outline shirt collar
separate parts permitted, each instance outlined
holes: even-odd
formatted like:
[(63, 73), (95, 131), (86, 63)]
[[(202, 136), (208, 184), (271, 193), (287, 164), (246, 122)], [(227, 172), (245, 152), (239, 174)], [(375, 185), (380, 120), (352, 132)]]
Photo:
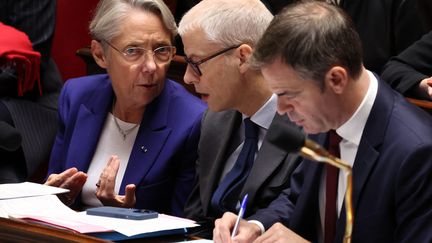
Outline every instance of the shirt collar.
[(367, 71), (370, 81), (369, 85), (368, 90), (360, 105), (355, 112), (350, 118), (350, 119), (337, 129), (336, 130), (337, 134), (338, 134), (344, 139), (358, 146), (359, 145), (364, 128), (370, 113), (377, 94), (378, 88), (378, 80), (372, 72)]
[[(277, 97), (274, 93), (272, 95), (262, 107), (254, 114), (250, 117), (253, 122), (263, 128), (268, 129), (272, 121), (277, 110)], [(247, 116), (243, 114), (242, 115), (243, 120), (244, 119), (248, 117)]]

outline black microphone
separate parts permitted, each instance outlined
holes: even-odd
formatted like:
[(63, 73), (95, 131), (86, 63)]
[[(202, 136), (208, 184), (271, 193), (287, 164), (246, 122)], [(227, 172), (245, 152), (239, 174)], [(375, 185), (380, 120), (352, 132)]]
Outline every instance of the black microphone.
[(12, 151), (16, 151), (21, 145), (22, 138), (18, 130), (4, 121), (0, 121), (0, 149), (1, 149), (12, 152)]
[[(340, 160), (332, 155), (326, 150), (321, 146), (315, 142), (309, 139), (307, 139), (305, 134), (297, 127), (290, 123), (279, 120), (274, 122), (275, 129), (268, 131), (267, 136), (267, 140), (271, 143), (284, 150), (288, 152), (299, 152), (305, 157), (315, 160), (317, 160), (317, 156), (331, 159), (332, 160)], [(317, 161), (324, 162), (322, 158)]]
[(280, 119), (279, 120), (275, 120), (273, 125), (275, 129), (270, 129), (267, 134), (266, 138), (267, 140), (281, 149), (290, 152), (299, 152), (301, 148), (305, 145), (306, 135), (297, 127), (290, 123)]

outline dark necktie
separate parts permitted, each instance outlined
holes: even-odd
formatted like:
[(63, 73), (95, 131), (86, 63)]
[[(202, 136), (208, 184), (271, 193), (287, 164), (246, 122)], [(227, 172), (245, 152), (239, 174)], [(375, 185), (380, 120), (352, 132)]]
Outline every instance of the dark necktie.
[[(324, 243), (329, 243), (333, 242), (335, 235), (336, 230), (337, 212), (336, 204), (337, 200), (338, 176), (339, 172), (338, 168), (328, 164), (325, 165), (326, 171), (326, 192), (325, 215), (325, 228), (324, 236), (325, 238)], [(330, 130), (329, 135), (328, 150), (333, 156), (340, 157), (339, 144), (342, 139), (334, 130)]]
[(211, 205), (214, 211), (220, 215), (227, 211), (235, 212), (237, 211), (236, 207), (239, 199), (239, 195), (248, 176), (253, 163), (258, 146), (258, 126), (250, 120), (250, 118), (244, 119), (245, 131), (245, 138), (243, 147), (232, 169), (228, 172), (219, 185), (214, 193), (211, 201)]

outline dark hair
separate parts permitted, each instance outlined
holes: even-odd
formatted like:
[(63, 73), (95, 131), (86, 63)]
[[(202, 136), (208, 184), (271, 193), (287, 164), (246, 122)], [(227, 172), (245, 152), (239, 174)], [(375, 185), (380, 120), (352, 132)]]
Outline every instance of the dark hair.
[(304, 79), (311, 79), (317, 82), (322, 89), (324, 86), (324, 77), (328, 70), (336, 65), (344, 67), (352, 78), (358, 78), (362, 68), (362, 49), (360, 39), (350, 18), (343, 10), (336, 6), (325, 2), (313, 1), (300, 1), (285, 8), (274, 18), (258, 43), (253, 56), (253, 64), (257, 67), (261, 67), (274, 61), (278, 58), (291, 67)]

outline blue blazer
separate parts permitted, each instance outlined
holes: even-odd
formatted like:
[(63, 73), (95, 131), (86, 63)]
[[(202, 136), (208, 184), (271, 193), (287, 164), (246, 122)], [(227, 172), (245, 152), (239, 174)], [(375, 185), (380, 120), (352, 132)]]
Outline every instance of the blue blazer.
[[(124, 189), (127, 184), (133, 184), (137, 185), (136, 196), (136, 207), (156, 210), (160, 212), (175, 215), (183, 215), (183, 209), (185, 201), (191, 191), (195, 174), (194, 164), (197, 157), (197, 146), (199, 138), (202, 113), (206, 108), (205, 104), (200, 100), (192, 95), (179, 84), (167, 79), (163, 91), (146, 109), (134, 144), (120, 189), (120, 194), (124, 196)], [(48, 174), (59, 173), (74, 166), (79, 170), (86, 172), (88, 169), (98, 143), (106, 117), (111, 108), (114, 94), (109, 76), (104, 74), (72, 79), (66, 82), (59, 98), (59, 130), (52, 151), (49, 165)]]
[[(354, 222), (352, 238), (352, 242), (432, 242), (432, 119), (429, 114), (406, 102), (404, 98), (380, 81), (377, 96), (364, 130), (355, 160), (353, 170), (353, 186)], [(291, 178), (291, 188), (287, 189), (273, 202), (269, 208), (259, 211), (253, 218), (264, 223), (266, 229), (276, 222), (281, 222), (303, 237), (313, 242), (317, 242), (317, 233), (319, 222), (319, 215), (318, 196), (321, 174), (325, 165), (305, 159)], [(345, 208), (343, 207), (337, 223), (337, 229), (335, 242), (342, 242), (345, 226)], [(327, 134), (313, 135), (310, 138), (323, 145)]]

